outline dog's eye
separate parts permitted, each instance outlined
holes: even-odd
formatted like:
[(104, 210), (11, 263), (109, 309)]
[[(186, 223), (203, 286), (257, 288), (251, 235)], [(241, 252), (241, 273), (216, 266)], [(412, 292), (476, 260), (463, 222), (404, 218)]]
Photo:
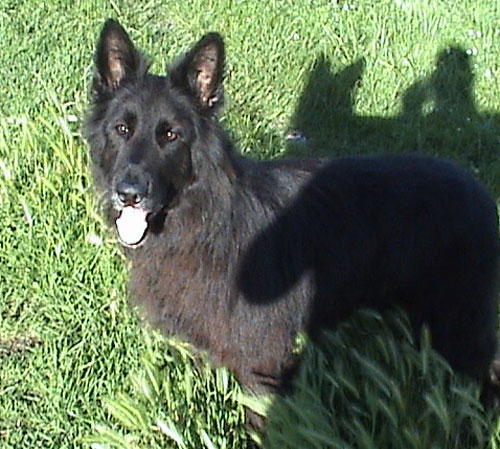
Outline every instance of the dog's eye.
[(179, 134), (174, 131), (170, 129), (169, 129), (164, 132), (164, 137), (166, 141), (171, 142), (176, 141), (179, 136)]
[(120, 123), (115, 128), (118, 134), (124, 136), (129, 134), (130, 133), (130, 129), (126, 124)]

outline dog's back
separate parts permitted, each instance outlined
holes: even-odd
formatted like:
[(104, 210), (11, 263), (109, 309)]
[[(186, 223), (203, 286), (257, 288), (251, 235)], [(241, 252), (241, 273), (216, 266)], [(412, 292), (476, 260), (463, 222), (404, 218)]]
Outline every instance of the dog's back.
[(479, 183), (450, 163), (427, 157), (411, 155), (364, 158), (347, 158), (334, 161), (315, 174), (283, 212), (254, 239), (241, 264), (240, 285), (247, 299), (257, 304), (268, 304), (282, 299), (305, 273), (313, 278), (314, 294), (307, 325), (310, 333), (333, 326), (360, 305), (379, 309), (398, 304), (407, 309), (416, 330), (424, 323), (430, 327), (435, 347), (458, 369), (482, 380), (496, 348), (498, 260), (499, 256), (498, 221), (495, 203)]

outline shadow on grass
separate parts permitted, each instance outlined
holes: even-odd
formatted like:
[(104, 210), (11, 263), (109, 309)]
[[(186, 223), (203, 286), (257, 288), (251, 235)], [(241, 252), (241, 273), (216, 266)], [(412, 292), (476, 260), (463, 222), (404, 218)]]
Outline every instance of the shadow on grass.
[(474, 99), (474, 77), (469, 56), (461, 48), (453, 47), (443, 51), (438, 55), (435, 70), (429, 77), (415, 82), (404, 94), (401, 114), (391, 118), (358, 116), (355, 112), (355, 102), (356, 90), (362, 81), (365, 65), (364, 59), (360, 59), (337, 73), (333, 73), (329, 59), (322, 55), (316, 60), (291, 121), (291, 129), (306, 137), (306, 143), (290, 143), (287, 154), (294, 156), (332, 156), (351, 154), (372, 154), (392, 152), (421, 152), (451, 159), (468, 169), (485, 182), (497, 199), (500, 195), (500, 114), (481, 113), (477, 110)]
[(461, 376), (456, 376), (443, 358), (431, 348), (429, 333), (423, 332), (418, 347), (415, 343), (407, 316), (398, 309), (382, 315), (369, 310), (360, 310), (350, 320), (340, 324), (337, 330), (324, 334), (320, 349), (311, 344), (306, 345), (302, 354), (304, 363), (295, 378), (293, 393), (273, 401), (268, 413), (269, 419), (262, 445), (263, 449), (319, 448), (324, 449), (378, 448), (382, 449), (424, 449), (433, 447), (443, 449), (491, 449), (491, 438), (492, 417), (484, 413), (477, 397), (477, 387)]
[[(297, 141), (288, 145), (287, 156), (340, 156), (350, 154), (372, 154), (394, 152), (418, 152), (435, 155), (453, 160), (484, 181), (497, 199), (500, 194), (500, 114), (480, 113), (475, 105), (473, 89), (474, 81), (470, 58), (462, 49), (454, 47), (438, 54), (435, 70), (430, 76), (414, 83), (404, 94), (401, 114), (392, 118), (358, 116), (355, 111), (356, 88), (361, 84), (366, 62), (360, 59), (337, 73), (333, 73), (329, 59), (322, 55), (316, 60), (291, 121), (290, 130), (294, 131)], [(297, 439), (297, 426), (308, 426), (300, 422), (301, 418), (312, 423), (302, 434), (317, 434), (318, 447), (348, 447), (345, 441), (321, 442), (321, 437), (329, 434), (327, 427), (338, 410), (327, 410), (317, 405), (325, 402), (324, 392), (311, 389), (304, 392), (304, 384), (298, 383), (302, 390), (275, 402), (270, 406), (268, 425), (275, 441), (280, 441), (280, 447), (303, 447), (305, 440)], [(483, 426), (489, 420), (479, 415), (479, 401), (467, 396), (474, 412), (452, 430), (471, 434), (476, 431), (471, 417), (476, 413)], [(368, 397), (361, 405), (365, 407), (366, 422), (370, 423), (371, 402), (384, 411), (383, 397)], [(371, 422), (376, 429), (372, 435), (384, 430), (384, 421), (392, 423), (388, 404), (387, 415), (379, 414), (378, 422)], [(299, 378), (310, 377), (316, 367), (310, 365), (299, 368)], [(365, 440), (367, 447), (381, 447), (382, 441), (371, 441), (368, 433)], [(425, 401), (420, 401), (421, 410), (413, 410), (409, 415), (425, 414)], [(350, 379), (336, 379), (337, 384), (346, 381), (346, 385), (336, 386), (347, 391)], [(456, 437), (452, 447), (479, 447), (461, 443)], [(277, 434), (288, 430), (293, 434), (288, 441), (286, 435), (276, 438)], [(267, 449), (279, 447), (265, 439), (263, 447)], [(283, 425), (283, 419), (297, 418), (290, 426)], [(352, 435), (369, 430), (353, 428), (348, 432)], [(334, 378), (339, 374), (332, 370), (321, 374)], [(324, 430), (315, 426), (320, 422), (325, 425)], [(309, 354), (305, 359), (306, 364), (313, 360)], [(305, 347), (305, 353), (310, 354), (311, 348)], [(364, 441), (361, 433), (356, 441)], [(323, 414), (317, 420), (314, 413)], [(287, 415), (286, 407), (293, 411)], [(460, 400), (454, 406), (460, 407)], [(353, 397), (359, 392), (352, 391)], [(330, 368), (337, 364), (331, 363)]]

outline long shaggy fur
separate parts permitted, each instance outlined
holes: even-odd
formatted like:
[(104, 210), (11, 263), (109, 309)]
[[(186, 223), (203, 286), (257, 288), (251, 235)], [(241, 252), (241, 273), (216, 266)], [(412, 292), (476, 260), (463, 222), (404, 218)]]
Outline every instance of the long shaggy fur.
[(430, 327), (435, 348), (458, 370), (484, 382), (495, 352), (497, 337), (497, 281), (499, 254), (498, 218), (495, 204), (481, 184), (450, 162), (414, 155), (345, 158), (328, 161), (315, 159), (254, 162), (238, 155), (216, 119), (223, 101), (224, 46), (221, 37), (213, 32), (203, 38), (162, 77), (149, 74), (146, 63), (123, 29), (114, 20), (105, 23), (97, 49), (93, 101), (86, 127), (97, 187), (106, 193), (111, 227), (126, 209), (147, 213), (147, 231), (141, 240), (124, 248), (132, 263), (131, 295), (152, 323), (166, 334), (178, 334), (209, 353), (215, 362), (229, 367), (246, 387), (257, 392), (282, 387), (295, 360), (291, 350), (297, 333), (305, 330), (314, 337), (323, 329), (331, 328), (361, 306), (381, 309), (397, 304), (406, 310), (416, 331), (425, 323)]

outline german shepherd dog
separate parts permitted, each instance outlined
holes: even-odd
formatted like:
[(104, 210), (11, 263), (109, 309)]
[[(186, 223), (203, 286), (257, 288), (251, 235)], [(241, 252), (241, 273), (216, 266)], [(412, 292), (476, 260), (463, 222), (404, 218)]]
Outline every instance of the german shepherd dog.
[(426, 323), (431, 332), (433, 344), (453, 368), (481, 382), (488, 381), (497, 343), (497, 280), (500, 250), (496, 204), (480, 183), (455, 165), (438, 159), (416, 155), (397, 155), (255, 162), (237, 154), (217, 119), (223, 104), (224, 43), (219, 33), (207, 34), (161, 76), (148, 73), (148, 65), (118, 22), (109, 19), (102, 29), (95, 56), (92, 106), (86, 124), (86, 137), (90, 145), (96, 184), (105, 199), (107, 215), (131, 263), (131, 294), (151, 323), (166, 334), (176, 334), (209, 353), (214, 362), (229, 367), (245, 387), (253, 392), (280, 391), (289, 379), (296, 360), (292, 350), (297, 333), (306, 332), (316, 340), (322, 330), (333, 328), (361, 306), (382, 310), (394, 304), (405, 309), (416, 332)]

